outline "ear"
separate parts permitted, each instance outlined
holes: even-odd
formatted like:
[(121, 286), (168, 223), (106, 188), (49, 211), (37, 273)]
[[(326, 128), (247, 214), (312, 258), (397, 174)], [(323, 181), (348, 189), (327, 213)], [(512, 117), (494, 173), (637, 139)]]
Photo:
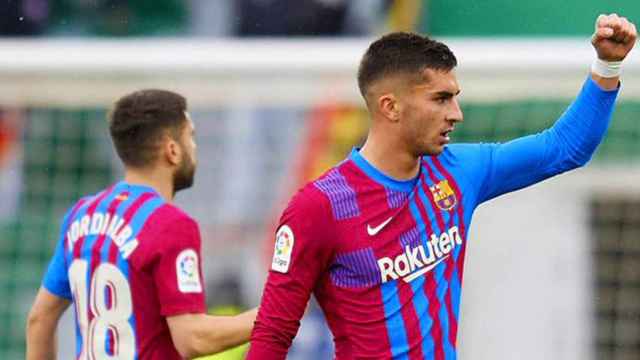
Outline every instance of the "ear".
[(397, 99), (393, 93), (389, 93), (380, 96), (377, 100), (378, 109), (383, 116), (393, 122), (399, 121), (400, 115), (400, 105)]
[(165, 156), (169, 164), (178, 166), (182, 157), (182, 150), (178, 143), (173, 139), (169, 136), (167, 136), (164, 143), (164, 148)]

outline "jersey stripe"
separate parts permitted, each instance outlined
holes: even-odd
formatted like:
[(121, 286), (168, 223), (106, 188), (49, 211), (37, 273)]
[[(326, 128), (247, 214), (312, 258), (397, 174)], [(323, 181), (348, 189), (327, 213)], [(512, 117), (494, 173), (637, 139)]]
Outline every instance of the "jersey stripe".
[[(133, 233), (133, 226), (131, 222), (132, 219), (135, 214), (146, 201), (155, 196), (154, 193), (146, 191), (138, 191), (127, 198), (127, 205), (118, 210), (117, 215), (121, 217), (125, 223), (132, 227), (132, 234), (129, 239), (134, 239), (136, 234)], [(106, 254), (108, 262), (117, 265), (118, 247), (112, 241)], [(124, 275), (128, 278), (127, 274)]]
[(422, 360), (424, 357), (422, 353), (420, 337), (421, 331), (419, 327), (419, 322), (414, 304), (414, 291), (413, 287), (402, 280), (397, 280), (396, 283), (398, 290), (398, 295), (401, 305), (401, 310), (405, 331), (407, 338), (407, 347), (406, 354), (408, 359), (413, 360), (415, 359)]
[[(92, 296), (92, 288), (91, 290), (93, 276), (98, 265), (99, 265), (100, 255), (96, 246), (101, 236), (98, 234), (85, 236), (82, 253), (79, 256), (88, 262), (89, 266), (86, 276), (87, 276), (87, 289), (88, 293), (86, 298), (89, 302), (93, 301)], [(114, 202), (117, 202), (116, 197), (120, 191), (121, 184), (116, 184), (102, 200), (96, 203), (98, 205), (86, 213), (91, 219), (95, 213), (100, 212), (104, 213)], [(91, 306), (87, 306), (87, 316), (88, 324), (91, 324), (95, 316), (91, 310)], [(92, 352), (91, 344), (83, 344), (87, 347), (86, 352)]]
[[(422, 349), (422, 331), (419, 317), (420, 311), (425, 312), (426, 308), (421, 300), (416, 298), (415, 288), (415, 284), (411, 283), (407, 283), (403, 280), (398, 280), (396, 283), (398, 290), (398, 295), (402, 309), (401, 311), (404, 322), (404, 327), (407, 338), (407, 348), (406, 355), (409, 360), (423, 360), (424, 356)], [(385, 190), (389, 211), (402, 205), (402, 201), (406, 200), (410, 193), (405, 192), (395, 191), (385, 187)], [(399, 236), (398, 239), (399, 250), (404, 252), (405, 248), (404, 243), (408, 243), (409, 246), (418, 241), (418, 235), (414, 225), (413, 230)], [(394, 201), (390, 201), (391, 197), (393, 197)]]
[[(81, 206), (73, 220), (68, 225), (72, 225), (74, 221), (79, 220), (83, 218), (89, 211), (93, 211), (98, 204), (103, 198), (109, 194), (115, 185), (114, 185), (90, 198)], [(73, 249), (69, 249), (69, 264), (76, 258), (80, 257), (82, 246), (84, 241), (84, 237), (79, 237), (73, 245)]]
[[(108, 219), (102, 220), (107, 223), (102, 225), (102, 226), (106, 228), (104, 234), (99, 234), (92, 248), (91, 262), (89, 269), (91, 274), (94, 273), (99, 265), (104, 262), (102, 252), (103, 245), (106, 239), (112, 239), (107, 234), (108, 227)], [(116, 208), (122, 203), (121, 196), (120, 187), (114, 190), (114, 196), (111, 202), (103, 208), (101, 207), (97, 208), (104, 214), (113, 214)], [(114, 354), (112, 346), (113, 340), (114, 340), (111, 335), (113, 333), (107, 332), (105, 339), (105, 344), (102, 345), (107, 349), (107, 354)], [(110, 303), (107, 307), (111, 307)], [(107, 298), (111, 300), (111, 297)], [(109, 293), (110, 297), (111, 293)]]
[[(455, 353), (458, 323), (457, 324), (461, 286), (457, 276), (456, 268), (455, 264), (460, 252), (461, 247), (456, 247), (450, 259), (447, 259), (447, 268), (444, 275), (444, 279), (449, 284), (444, 299), (445, 305), (447, 309), (447, 314), (449, 326), (448, 337), (448, 343), (451, 345), (452, 349), (444, 348), (447, 353), (447, 358), (456, 358), (456, 351)], [(429, 171), (431, 178), (442, 179), (444, 176), (434, 166), (430, 158), (425, 158), (426, 167)], [(453, 226), (459, 226), (460, 221), (457, 211), (450, 217), (448, 223), (449, 228)]]
[[(128, 225), (132, 227), (132, 234), (129, 239), (135, 238), (136, 234), (132, 224), (132, 219), (136, 213), (147, 201), (155, 196), (156, 194), (145, 189), (135, 189), (129, 193), (121, 193), (120, 195), (126, 197), (126, 200), (122, 201), (114, 212), (114, 216), (118, 216), (123, 222), (123, 228)], [(105, 245), (101, 250), (101, 258), (106, 259), (102, 262), (108, 262), (116, 265), (120, 271), (124, 274), (128, 281), (130, 281), (128, 263), (125, 259), (121, 263), (117, 260), (119, 252), (114, 240), (108, 237)], [(137, 345), (137, 335), (136, 330), (135, 315), (131, 314), (128, 322), (133, 330), (133, 342)], [(110, 348), (116, 345), (117, 338), (113, 339), (110, 337), (104, 340), (109, 344), (110, 351), (118, 350)], [(137, 359), (139, 355), (137, 346), (134, 348), (134, 358)], [(116, 338), (119, 335), (115, 334)]]
[[(452, 334), (451, 329), (455, 327), (457, 331), (457, 325), (451, 325), (456, 322), (452, 315), (450, 303), (446, 301), (447, 293), (450, 299), (450, 274), (454, 268), (455, 260), (455, 253), (460, 247), (456, 246), (450, 256), (441, 264), (436, 269), (436, 276), (438, 280), (439, 287), (436, 292), (440, 306), (439, 317), (443, 334), (442, 338), (444, 354), (445, 359), (455, 358), (455, 349), (453, 345), (455, 341), (450, 338)], [(428, 199), (430, 208), (435, 214), (437, 225), (440, 228), (439, 233), (446, 232), (452, 225), (453, 217), (449, 211), (438, 211), (437, 205), (432, 192), (429, 191)], [(423, 173), (429, 187), (435, 186), (440, 178), (436, 175), (428, 162), (423, 163)], [(449, 223), (448, 227), (444, 224)]]
[(454, 191), (459, 198), (457, 209), (457, 213), (459, 220), (458, 225), (460, 233), (463, 239), (463, 245), (456, 257), (456, 268), (459, 282), (462, 282), (466, 245), (467, 236), (466, 231), (466, 221), (464, 209), (464, 198), (457, 183), (453, 177), (445, 168), (437, 157), (432, 157), (431, 159), (437, 170), (447, 179), (448, 179), (451, 186)]
[[(444, 351), (442, 341), (442, 326), (439, 315), (441, 304), (436, 293), (438, 283), (436, 278), (437, 270), (443, 267), (443, 262), (424, 275), (426, 280), (423, 290), (426, 293), (429, 300), (429, 313), (433, 323), (431, 330), (431, 337), (434, 344), (433, 352), (435, 360), (440, 360), (444, 358)], [(432, 227), (433, 222), (430, 220), (437, 218), (425, 194), (424, 187), (428, 186), (426, 182), (426, 179), (423, 168), (421, 177), (417, 191), (417, 198), (418, 208), (422, 210), (422, 219), (429, 225), (425, 234), (425, 241), (429, 241), (431, 233), (439, 236), (442, 230)]]
[(385, 189), (387, 197), (387, 203), (390, 209), (394, 209), (398, 208), (404, 204), (409, 194), (403, 191), (398, 191), (385, 186)]
[[(139, 233), (148, 219), (157, 208), (161, 206), (164, 202), (160, 197), (153, 193), (149, 192), (145, 192), (126, 210), (123, 216), (124, 220), (132, 227), (132, 235), (128, 241), (133, 241)], [(123, 273), (129, 282), (130, 282), (128, 261), (122, 257), (116, 249), (116, 265)], [(135, 314), (132, 313), (129, 319), (129, 323), (134, 331), (134, 344), (137, 344), (137, 339)], [(110, 261), (111, 259), (111, 254), (116, 248), (113, 243), (110, 249)], [(138, 359), (137, 345), (135, 351), (135, 359)]]
[(408, 344), (407, 337), (401, 311), (401, 305), (398, 294), (397, 281), (399, 280), (393, 280), (381, 284), (381, 288), (385, 314), (387, 331), (393, 359), (409, 359), (407, 354), (408, 348)]
[(466, 241), (467, 237), (465, 224), (466, 220), (464, 216), (464, 199), (459, 187), (457, 183), (452, 176), (444, 167), (440, 161), (437, 157), (432, 157), (433, 163), (440, 173), (442, 173), (449, 182), (456, 195), (460, 197), (457, 208), (457, 212), (460, 219), (459, 227), (460, 233), (463, 239), (464, 239), (462, 249), (460, 250), (460, 254), (457, 259), (456, 266), (457, 267), (459, 280), (461, 281), (463, 276), (464, 260), (464, 256), (466, 248)]
[(376, 261), (374, 252), (372, 247), (362, 249), (337, 255), (330, 273), (331, 280), (336, 286), (353, 288), (356, 287), (366, 287), (373, 286), (379, 283), (381, 275)]
[[(424, 288), (428, 282), (428, 278), (433, 272), (429, 272), (420, 277), (423, 281), (421, 285), (420, 290), (424, 295), (426, 310), (422, 312), (423, 316), (420, 320), (422, 324), (424, 334), (422, 347), (425, 358), (429, 359), (435, 351), (436, 343), (433, 334), (433, 327), (435, 326), (433, 312), (433, 301), (424, 290)], [(422, 235), (422, 244), (426, 250), (428, 248), (427, 243), (429, 240), (427, 235), (433, 232), (429, 221), (423, 221), (428, 218), (422, 206), (421, 208), (417, 192), (413, 192), (410, 202), (410, 206), (414, 219), (418, 225), (420, 234)], [(417, 279), (413, 281), (419, 281)]]
[[(449, 327), (449, 331), (448, 335), (449, 339), (449, 343), (453, 346), (453, 355), (455, 359), (455, 352), (458, 323), (458, 315), (460, 295), (460, 282), (457, 276), (456, 267), (456, 262), (459, 256), (462, 247), (455, 247), (452, 258), (447, 260), (447, 269), (444, 275), (449, 286), (445, 295), (445, 305), (447, 308)], [(426, 158), (425, 162), (433, 178), (441, 179), (446, 177), (433, 165), (431, 158)], [(453, 212), (453, 216), (450, 217), (449, 222), (449, 227), (457, 225), (459, 229), (460, 220), (457, 212)], [(458, 201), (456, 206), (460, 206), (460, 201)]]
[[(365, 321), (370, 322), (370, 326), (365, 330), (358, 334), (359, 338), (363, 339), (365, 344), (371, 344), (367, 348), (376, 353), (382, 358), (392, 358), (392, 354), (391, 337), (389, 333), (389, 328), (385, 311), (385, 297), (382, 290), (381, 281), (381, 273), (376, 259), (385, 254), (374, 251), (374, 256), (373, 263), (376, 269), (375, 273), (377, 278), (374, 287), (369, 293), (372, 296), (367, 296), (367, 304), (372, 306), (371, 310), (362, 313), (357, 316)], [(356, 162), (352, 161), (344, 161), (341, 166), (342, 173), (348, 181), (349, 185), (355, 190), (360, 183), (356, 182), (352, 174), (354, 173), (366, 175)], [(337, 347), (336, 352), (342, 356), (355, 356), (358, 350), (350, 346), (347, 349), (336, 342)], [(342, 322), (338, 325), (332, 320), (332, 329), (334, 329), (343, 336), (348, 335), (350, 331), (357, 331), (349, 329), (349, 325)], [(376, 215), (370, 213), (377, 210), (371, 207), (362, 207), (360, 216), (367, 217)], [(356, 200), (359, 205), (362, 201), (362, 191), (356, 194)], [(366, 234), (364, 226), (362, 228), (363, 235)], [(357, 289), (353, 288), (349, 293)], [(377, 189), (382, 190), (382, 186)]]
[[(63, 236), (62, 241), (64, 241), (64, 249), (63, 256), (65, 263), (65, 268), (68, 269), (72, 260), (70, 254), (72, 254), (73, 249), (69, 249), (69, 226), (73, 221), (76, 216), (77, 212), (89, 201), (90, 197), (86, 197), (80, 199), (74, 206), (66, 220), (62, 226), (62, 230)], [(79, 326), (76, 320), (75, 323), (76, 345), (76, 356), (80, 355), (79, 349), (81, 349), (82, 342), (81, 341), (81, 335)], [(76, 314), (76, 318), (77, 320), (77, 308), (74, 303), (73, 307)]]
[[(69, 223), (71, 226), (75, 221), (80, 220), (86, 215), (92, 213), (95, 208), (103, 199), (111, 193), (115, 185), (112, 186), (90, 198), (81, 206), (74, 217)], [(80, 236), (73, 245), (73, 248), (68, 249), (69, 261), (66, 263), (70, 266), (74, 259), (81, 258), (84, 240), (84, 236)], [(81, 355), (83, 347), (85, 346), (82, 335), (78, 322), (76, 320), (76, 358)], [(76, 314), (76, 319), (79, 318), (77, 305), (77, 294), (74, 294), (74, 307)], [(90, 279), (88, 273), (86, 278)], [(89, 292), (88, 285), (86, 291)], [(91, 283), (87, 281), (87, 285)], [(85, 296), (89, 296), (88, 292)]]
[[(427, 359), (427, 355), (433, 352), (434, 345), (431, 333), (431, 329), (433, 326), (433, 321), (429, 313), (430, 302), (424, 290), (425, 282), (426, 284), (425, 276), (423, 275), (412, 281), (411, 284), (414, 294), (414, 306), (418, 315), (422, 342), (421, 347), (424, 359)], [(419, 229), (418, 236), (421, 234), (426, 234), (426, 228), (424, 222), (417, 220), (422, 218), (414, 199), (415, 193), (414, 193), (410, 202), (409, 207), (412, 215), (418, 224)], [(422, 238), (421, 244), (426, 247), (425, 237)]]
[[(116, 207), (112, 209), (111, 207), (108, 212), (113, 215), (112, 216), (116, 215), (120, 218), (124, 219), (123, 214), (138, 198), (143, 192), (137, 191), (131, 191), (133, 192), (120, 193), (121, 196), (125, 197), (125, 199), (116, 203)], [(114, 263), (113, 261), (109, 261), (109, 253), (113, 239), (110, 237), (105, 236), (104, 242), (102, 247), (100, 251), (101, 257), (101, 262), (109, 262)]]
[[(422, 342), (425, 336), (429, 336), (429, 325), (425, 326), (421, 320), (428, 311), (428, 302), (422, 289), (424, 282), (424, 278), (420, 277), (410, 282), (412, 292), (413, 308), (412, 313), (416, 315), (412, 320), (411, 327), (412, 333), (408, 332), (409, 338), (414, 340), (409, 344), (410, 348), (409, 355), (410, 359), (417, 359), (421, 360), (425, 358), (422, 347)], [(419, 233), (416, 227), (412, 229), (400, 236), (399, 241), (402, 249), (406, 249), (407, 246), (412, 249), (420, 245)]]
[[(133, 211), (134, 205), (125, 215), (125, 219), (129, 219), (129, 212), (134, 213), (130, 221), (128, 221), (133, 230), (131, 239), (135, 239), (146, 222), (155, 210), (157, 210), (164, 203), (163, 199), (150, 193), (146, 193), (137, 200), (135, 204), (140, 204), (140, 206), (137, 210)], [(117, 266), (122, 269), (126, 277), (129, 278), (128, 265), (127, 261), (121, 256), (117, 256)]]
[(342, 220), (355, 217), (360, 216), (360, 211), (356, 197), (356, 193), (336, 167), (326, 174), (326, 176), (315, 181), (314, 185), (329, 198), (334, 216), (335, 220)]
[(68, 268), (68, 259), (66, 255), (72, 250), (68, 248), (69, 243), (68, 240), (69, 230), (69, 226), (73, 221), (79, 209), (84, 205), (85, 205), (90, 198), (88, 197), (79, 199), (73, 207), (66, 218), (63, 222), (61, 227), (61, 231), (63, 235), (62, 238), (64, 242), (64, 254), (65, 262)]
[[(458, 199), (458, 203), (456, 207), (457, 221), (458, 228), (463, 241), (461, 248), (454, 251), (455, 263), (455, 268), (449, 280), (450, 284), (452, 304), (456, 321), (456, 328), (459, 319), (459, 315), (461, 292), (461, 287), (463, 275), (464, 262), (467, 242), (466, 221), (464, 207), (464, 197), (457, 183), (453, 177), (445, 168), (438, 157), (431, 157), (430, 159), (435, 167), (449, 182)], [(458, 339), (454, 335), (453, 344), (455, 348)]]
[[(415, 339), (416, 334), (416, 330), (410, 327), (416, 324), (417, 318), (411, 304), (412, 299), (411, 288), (397, 280), (391, 280), (380, 285), (380, 292), (385, 315), (385, 324), (390, 347), (391, 355), (393, 359), (399, 359), (414, 360), (409, 355), (411, 347), (409, 341)], [(386, 210), (390, 210), (393, 208), (388, 203), (388, 192), (381, 184), (377, 184), (387, 200), (387, 205)], [(371, 207), (362, 208), (364, 216), (369, 216), (368, 212), (372, 209)], [(351, 164), (357, 168), (356, 162), (348, 162)], [(380, 274), (378, 270), (375, 275), (380, 279)], [(396, 250), (400, 250), (400, 245), (398, 242)]]
[[(99, 254), (94, 254), (93, 247), (99, 235), (89, 235), (85, 237), (79, 256), (89, 264), (93, 266), (88, 269), (86, 276), (87, 292), (88, 290), (87, 299), (91, 299), (91, 281), (98, 259), (94, 262), (92, 258), (99, 258)], [(94, 214), (99, 211), (104, 211), (114, 199), (119, 191), (119, 186), (117, 185), (110, 189), (108, 193), (98, 201), (95, 201), (87, 211), (86, 215), (91, 219)], [(87, 319), (89, 324), (93, 321), (94, 316), (88, 305), (87, 310), (88, 314)], [(88, 227), (91, 228), (91, 223)]]
[[(91, 267), (90, 267), (92, 272), (94, 271), (96, 266), (100, 263), (105, 262), (104, 253), (104, 248), (108, 247), (108, 245), (111, 241), (111, 237), (107, 235), (107, 231), (105, 231), (104, 234), (101, 233), (95, 243), (94, 250), (99, 253), (99, 256), (95, 256), (92, 260)], [(106, 214), (110, 214), (108, 220), (110, 221), (113, 217), (110, 215), (117, 213), (117, 209), (125, 204), (118, 196), (110, 203), (103, 213)], [(108, 225), (104, 225), (108, 227)]]
[[(109, 208), (108, 213), (123, 219), (123, 223), (128, 223), (123, 214), (139, 197), (139, 196), (145, 192), (137, 189), (130, 192), (127, 191), (119, 193), (117, 200), (113, 201)], [(105, 234), (103, 237), (103, 243), (100, 249), (100, 263), (110, 263), (115, 264), (115, 262), (109, 260), (109, 254), (111, 249), (113, 248), (117, 249), (113, 241), (113, 239)], [(117, 343), (117, 338), (113, 338), (112, 333), (108, 332), (105, 345), (108, 353), (115, 354), (117, 350), (113, 348)], [(134, 328), (134, 336), (136, 336), (135, 327)], [(136, 357), (137, 355), (137, 346), (136, 348)]]

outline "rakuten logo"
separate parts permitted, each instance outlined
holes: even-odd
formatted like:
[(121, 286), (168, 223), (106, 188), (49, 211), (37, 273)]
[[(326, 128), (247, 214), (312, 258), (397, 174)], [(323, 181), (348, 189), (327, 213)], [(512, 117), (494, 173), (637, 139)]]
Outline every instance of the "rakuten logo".
[(441, 233), (439, 237), (432, 233), (426, 244), (426, 249), (422, 244), (413, 248), (405, 246), (405, 252), (397, 256), (393, 259), (386, 257), (382, 258), (377, 261), (381, 274), (383, 283), (389, 280), (395, 280), (401, 278), (406, 282), (409, 282), (432, 269), (441, 262), (448, 258), (454, 249), (462, 244), (462, 239), (460, 236), (458, 228), (455, 226), (450, 228), (445, 232)]

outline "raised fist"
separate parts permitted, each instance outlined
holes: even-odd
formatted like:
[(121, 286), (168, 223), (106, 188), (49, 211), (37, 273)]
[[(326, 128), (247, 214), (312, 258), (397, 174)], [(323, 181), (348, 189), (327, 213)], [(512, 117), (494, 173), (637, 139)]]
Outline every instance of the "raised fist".
[(637, 37), (637, 33), (635, 25), (627, 19), (616, 14), (605, 15), (601, 14), (597, 19), (595, 25), (595, 31), (592, 37), (591, 41), (597, 53), (599, 59), (606, 61), (622, 61), (633, 47)]

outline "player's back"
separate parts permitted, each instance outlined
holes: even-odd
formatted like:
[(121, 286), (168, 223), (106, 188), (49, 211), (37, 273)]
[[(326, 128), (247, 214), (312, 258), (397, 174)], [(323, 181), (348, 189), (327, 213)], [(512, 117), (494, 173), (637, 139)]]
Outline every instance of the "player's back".
[(68, 213), (63, 224), (60, 248), (67, 272), (69, 288), (76, 310), (76, 354), (79, 359), (115, 357), (119, 359), (181, 359), (174, 347), (165, 317), (185, 313), (204, 312), (204, 296), (198, 261), (200, 246), (197, 223), (175, 206), (165, 202), (161, 196), (151, 188), (120, 182), (97, 194), (81, 199)]

